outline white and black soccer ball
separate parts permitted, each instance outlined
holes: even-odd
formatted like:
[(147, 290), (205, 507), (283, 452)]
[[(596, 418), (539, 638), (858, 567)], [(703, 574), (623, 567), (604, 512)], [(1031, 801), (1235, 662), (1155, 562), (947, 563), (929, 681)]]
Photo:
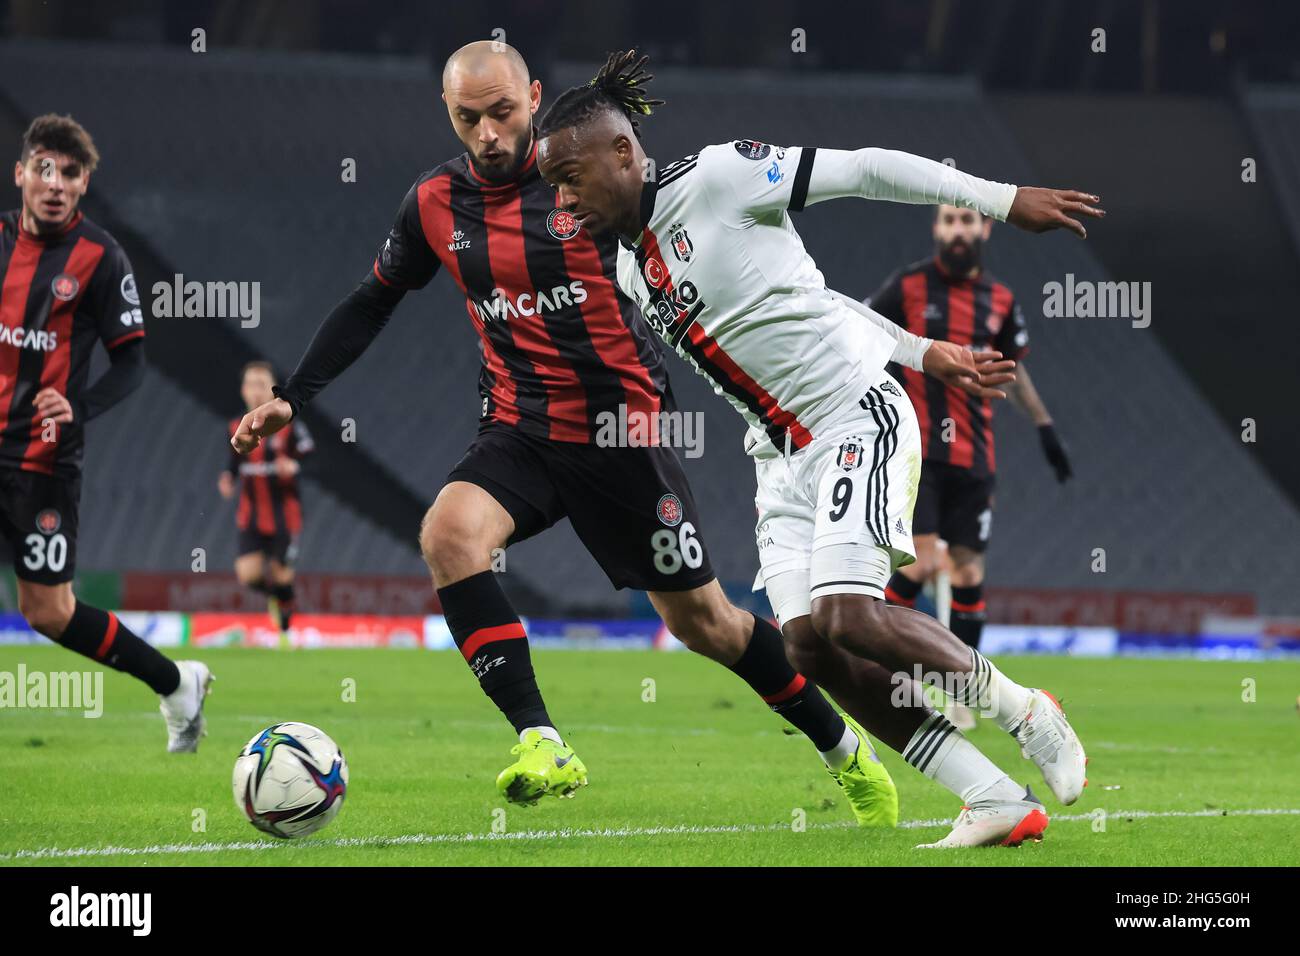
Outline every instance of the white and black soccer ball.
[(348, 782), (348, 768), (343, 755), (333, 740), (318, 728), (298, 721), (274, 724), (255, 735), (242, 750), (235, 763), (232, 784), (235, 802), (257, 829), (280, 838), (300, 837), (319, 831), (338, 814), (345, 796)]

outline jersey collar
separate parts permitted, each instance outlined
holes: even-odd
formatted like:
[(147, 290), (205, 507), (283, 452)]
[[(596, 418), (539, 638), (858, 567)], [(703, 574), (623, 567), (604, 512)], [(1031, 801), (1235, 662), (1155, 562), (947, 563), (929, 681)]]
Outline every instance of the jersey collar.
[(23, 210), (20, 206), (15, 222), (17, 238), (23, 241), (32, 242), (40, 244), (56, 244), (68, 236), (82, 221), (84, 217), (80, 208), (75, 212), (73, 217), (56, 232), (45, 234), (30, 232), (22, 224)]
[(638, 234), (632, 242), (621, 234), (619, 236), (620, 243), (626, 248), (633, 250), (638, 246), (653, 216), (658, 187), (658, 176), (657, 171), (655, 179), (643, 183), (639, 205), (639, 229)]

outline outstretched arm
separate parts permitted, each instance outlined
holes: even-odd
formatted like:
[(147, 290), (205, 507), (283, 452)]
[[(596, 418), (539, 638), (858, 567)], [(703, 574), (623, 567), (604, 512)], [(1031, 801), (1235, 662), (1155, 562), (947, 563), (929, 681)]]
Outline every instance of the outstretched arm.
[(905, 152), (874, 147), (851, 150), (804, 147), (778, 148), (775, 158), (764, 152), (761, 160), (745, 163), (743, 150), (725, 153), (728, 168), (720, 171), (744, 206), (753, 214), (780, 209), (799, 210), (812, 203), (849, 196), (916, 204), (950, 204), (970, 208), (1035, 233), (1065, 227), (1083, 237), (1087, 232), (1075, 216), (1098, 218), (1104, 216), (1097, 196), (1077, 191), (1018, 186), (980, 179), (946, 165)]
[(325, 318), (294, 373), (283, 386), (274, 388), (276, 398), (245, 415), (231, 439), (232, 448), (243, 455), (257, 446), (262, 438), (275, 433), (289, 423), (314, 396), (350, 366), (359, 357), (384, 327), (407, 290), (424, 288), (440, 265), (425, 237), (419, 210), (419, 197), (423, 176), (408, 192), (399, 207), (396, 219), (367, 277)]
[(323, 321), (297, 368), (284, 385), (275, 387), (276, 398), (245, 415), (231, 440), (233, 448), (243, 455), (256, 447), (262, 438), (275, 433), (289, 423), (314, 396), (355, 362), (385, 326), (404, 294), (403, 290), (389, 287), (378, 281), (373, 274), (366, 277)]

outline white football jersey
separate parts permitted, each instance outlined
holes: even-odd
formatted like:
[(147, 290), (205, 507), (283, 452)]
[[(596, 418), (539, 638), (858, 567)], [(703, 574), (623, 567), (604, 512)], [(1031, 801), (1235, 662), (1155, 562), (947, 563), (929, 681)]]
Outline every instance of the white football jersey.
[(644, 184), (641, 201), (641, 233), (635, 244), (621, 239), (617, 274), (622, 289), (634, 300), (653, 329), (712, 384), (747, 420), (746, 452), (761, 458), (803, 448), (819, 435), (862, 413), (861, 399), (880, 376), (898, 344), (897, 336), (861, 316), (829, 290), (788, 215), (817, 200), (852, 195), (915, 202), (958, 202), (1004, 219), (1016, 187), (983, 182), (931, 161), (878, 149), (848, 151), (779, 146), (743, 140), (710, 147), (661, 169), (655, 180)]

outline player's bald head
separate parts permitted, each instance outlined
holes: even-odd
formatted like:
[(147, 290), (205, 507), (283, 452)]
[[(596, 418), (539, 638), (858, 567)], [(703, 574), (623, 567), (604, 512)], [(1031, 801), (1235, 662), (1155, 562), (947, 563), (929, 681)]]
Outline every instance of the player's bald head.
[(448, 59), (443, 72), (443, 98), (456, 134), (465, 146), (479, 174), (490, 181), (502, 182), (511, 179), (528, 159), (532, 140), (532, 119), (540, 105), (541, 85), (537, 80), (530, 80), (526, 64), (518, 51), (503, 42), (483, 40), (464, 45)]
[(443, 94), (454, 88), (505, 85), (529, 86), (531, 79), (527, 65), (520, 53), (510, 45), (500, 41), (478, 40), (467, 44), (455, 51), (447, 60), (442, 75)]

